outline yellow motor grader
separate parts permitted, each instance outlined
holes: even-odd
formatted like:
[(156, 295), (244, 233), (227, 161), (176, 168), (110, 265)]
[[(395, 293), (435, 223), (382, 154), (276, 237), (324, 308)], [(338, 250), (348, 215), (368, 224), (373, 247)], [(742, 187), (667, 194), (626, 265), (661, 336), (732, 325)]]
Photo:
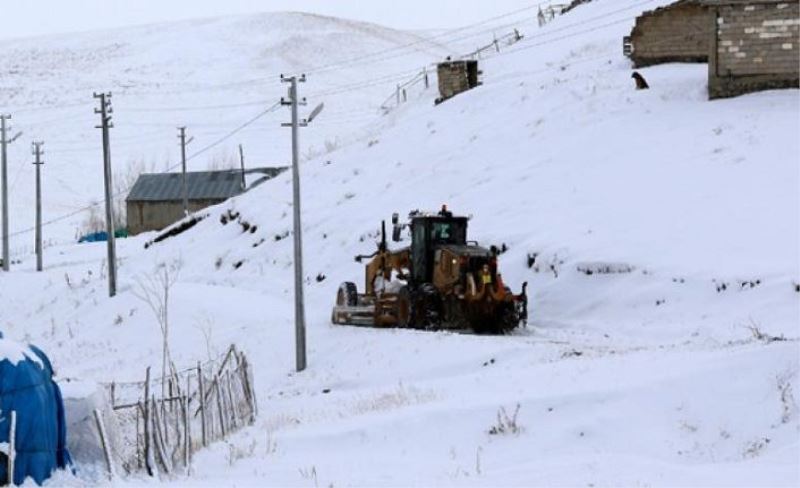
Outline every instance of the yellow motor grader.
[(397, 214), (393, 214), (393, 241), (400, 242), (403, 228), (410, 228), (411, 246), (394, 251), (388, 250), (385, 221), (382, 223), (381, 238), (376, 252), (368, 256), (358, 255), (356, 261), (369, 260), (365, 267), (365, 292), (359, 294), (355, 283), (343, 282), (338, 290), (331, 321), (335, 324), (430, 329), (470, 329), (478, 333), (505, 333), (527, 322), (527, 283), (523, 284), (521, 294), (515, 296), (504, 283), (497, 269), (497, 249), (480, 247), (475, 241), (467, 241), (468, 218), (454, 215), (444, 207), (437, 213), (411, 212), (409, 224), (400, 225)]

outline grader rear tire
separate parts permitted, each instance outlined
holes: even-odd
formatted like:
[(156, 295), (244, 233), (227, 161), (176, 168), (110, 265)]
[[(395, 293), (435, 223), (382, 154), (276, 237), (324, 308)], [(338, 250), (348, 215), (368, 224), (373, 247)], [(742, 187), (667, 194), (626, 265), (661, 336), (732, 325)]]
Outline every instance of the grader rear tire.
[(358, 297), (357, 288), (355, 284), (351, 282), (343, 282), (338, 289), (336, 303), (339, 306), (358, 306)]

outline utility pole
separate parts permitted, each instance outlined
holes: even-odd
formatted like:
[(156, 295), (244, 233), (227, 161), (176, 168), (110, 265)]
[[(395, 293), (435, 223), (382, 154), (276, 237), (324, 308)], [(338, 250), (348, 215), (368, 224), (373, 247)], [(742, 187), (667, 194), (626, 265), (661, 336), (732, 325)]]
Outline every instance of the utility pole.
[(7, 146), (21, 136), (21, 132), (17, 133), (13, 138), (8, 139), (8, 133), (11, 129), (7, 125), (7, 121), (11, 119), (11, 115), (0, 114), (0, 182), (2, 197), (2, 265), (3, 271), (8, 272), (10, 268), (9, 237), (9, 220), (7, 176)]
[(188, 216), (189, 214), (187, 178), (186, 180), (187, 173), (186, 158), (186, 146), (195, 138), (186, 139), (186, 127), (184, 126), (177, 129), (180, 131), (179, 138), (181, 142), (182, 179), (182, 194), (184, 215)]
[(43, 154), (42, 148), (43, 142), (35, 140), (32, 144), (32, 153), (35, 157), (34, 163), (36, 170), (36, 213), (35, 236), (35, 248), (37, 260), (36, 268), (37, 272), (41, 272), (43, 268), (42, 228), (41, 184), (40, 166), (45, 162), (40, 158)]
[(300, 178), (299, 167), (299, 128), (308, 126), (323, 110), (325, 104), (319, 104), (311, 113), (307, 119), (299, 120), (298, 106), (306, 104), (306, 100), (298, 97), (298, 83), (304, 83), (306, 79), (305, 75), (287, 77), (281, 76), (281, 82), (290, 84), (288, 99), (282, 98), (280, 104), (291, 107), (292, 123), (282, 123), (282, 127), (292, 127), (292, 152), (294, 243), (295, 297), (295, 314), (296, 370), (301, 373), (307, 366), (306, 349), (306, 330), (303, 291), (302, 243)]
[(246, 190), (245, 167), (245, 163), (242, 143), (238, 145), (240, 158), (241, 172), (241, 187), (242, 191)]
[(105, 197), (106, 215), (107, 251), (108, 266), (109, 296), (113, 298), (116, 294), (117, 275), (116, 262), (115, 237), (115, 226), (113, 210), (113, 193), (110, 151), (109, 129), (113, 127), (110, 114), (113, 113), (110, 100), (111, 96), (110, 92), (106, 93), (94, 93), (94, 98), (99, 100), (100, 108), (95, 108), (95, 113), (101, 115), (101, 124), (95, 128), (102, 129), (102, 136), (104, 163)]
[(292, 128), (292, 163), (293, 185), (293, 214), (294, 248), (295, 294), (295, 322), (296, 356), (296, 370), (300, 372), (306, 369), (307, 364), (306, 351), (306, 330), (303, 291), (302, 242), (299, 160), (299, 127), (304, 124), (300, 122), (298, 114), (298, 106), (307, 104), (305, 99), (299, 101), (298, 92), (298, 83), (306, 81), (305, 75), (287, 77), (281, 76), (281, 82), (290, 84), (288, 98), (280, 100), (282, 105), (291, 107), (292, 122), (281, 126)]

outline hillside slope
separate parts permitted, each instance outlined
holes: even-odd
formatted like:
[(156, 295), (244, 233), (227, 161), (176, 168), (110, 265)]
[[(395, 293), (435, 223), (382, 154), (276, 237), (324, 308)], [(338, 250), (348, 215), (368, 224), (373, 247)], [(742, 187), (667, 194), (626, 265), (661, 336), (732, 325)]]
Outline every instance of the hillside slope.
[[(294, 374), (290, 176), (285, 174), (249, 193), (209, 210), (209, 216), (190, 231), (144, 249), (152, 234), (119, 242), (121, 293), (113, 300), (105, 298), (103, 245), (56, 246), (47, 255), (48, 271), (36, 275), (29, 256), (13, 274), (0, 277), (1, 328), (11, 337), (34, 341), (47, 349), (62, 376), (104, 381), (140, 378), (145, 366), (160, 362), (158, 327), (135, 293), (138, 283), (165, 264), (180, 269), (171, 308), (175, 361), (186, 366), (235, 342), (253, 358), (261, 415), (255, 426), (197, 455), (192, 479), (178, 478), (179, 484), (307, 486), (369, 485), (550, 486), (797, 485), (800, 425), (798, 414), (800, 222), (798, 205), (800, 106), (796, 90), (773, 91), (713, 102), (706, 101), (704, 65), (666, 65), (642, 70), (652, 89), (637, 93), (618, 43), (645, 2), (604, 0), (579, 8), (483, 63), (484, 86), (434, 107), (432, 89), (373, 124), (372, 136), (302, 164), (309, 370)], [(339, 282), (360, 280), (364, 270), (351, 257), (372, 251), (381, 219), (416, 209), (438, 209), (444, 202), (456, 213), (471, 214), (471, 239), (510, 248), (500, 259), (505, 281), (515, 289), (528, 280), (532, 315), (528, 327), (502, 337), (331, 326), (328, 319)], [(518, 434), (490, 435), (501, 408), (510, 414), (518, 408)], [(258, 229), (252, 234), (219, 218), (231, 209)], [(605, 267), (627, 272), (585, 274)]]
[[(223, 143), (195, 158), (190, 157), (274, 105), (286, 92), (286, 85), (280, 82), (280, 75), (308, 72), (309, 82), (300, 88), (311, 104), (326, 102), (326, 120), (321, 120), (313, 133), (304, 134), (307, 151), (319, 151), (342, 144), (339, 140), (375, 118), (380, 104), (394, 88), (393, 78), (359, 87), (363, 81), (410, 70), (420, 70), (425, 64), (451, 53), (445, 45), (412, 34), (371, 24), (302, 13), (280, 13), (196, 20), (113, 30), (0, 42), (4, 54), (0, 62), (0, 111), (12, 114), (14, 129), (24, 131), (24, 136), (9, 148), (12, 233), (30, 228), (34, 218), (34, 174), (28, 141), (43, 139), (46, 165), (43, 170), (44, 218), (49, 221), (103, 199), (102, 152), (93, 92), (112, 92), (114, 128), (111, 132), (112, 164), (116, 178), (123, 184), (131, 165), (155, 173), (175, 166), (180, 156), (176, 127), (184, 125), (195, 139), (188, 149), (190, 170), (203, 170), (211, 166), (238, 164), (238, 144), (243, 144), (248, 162), (252, 166), (285, 165), (290, 157), (289, 133), (279, 125), (287, 119), (283, 110), (257, 120)], [(87, 219), (85, 211), (47, 228), (45, 240), (60, 243), (73, 241), (78, 227)], [(30, 233), (14, 236), (15, 252), (29, 251)], [(371, 56), (376, 52), (388, 53), (379, 57)]]

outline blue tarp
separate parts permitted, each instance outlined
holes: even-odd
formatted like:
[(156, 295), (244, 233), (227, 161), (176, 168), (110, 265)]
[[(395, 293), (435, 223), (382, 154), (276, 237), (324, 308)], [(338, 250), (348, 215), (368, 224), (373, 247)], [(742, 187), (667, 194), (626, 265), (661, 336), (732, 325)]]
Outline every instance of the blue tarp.
[(85, 243), (104, 242), (108, 240), (108, 235), (105, 231), (101, 231), (85, 235), (80, 237), (78, 243)]
[[(108, 233), (104, 231), (100, 231), (81, 236), (78, 241), (78, 243), (85, 243), (104, 242), (108, 240)], [(128, 238), (128, 229), (117, 229), (114, 234), (116, 238)]]
[[(55, 469), (68, 467), (72, 463), (66, 447), (66, 425), (63, 401), (59, 387), (52, 379), (53, 373), (51, 363), (45, 354), (34, 346), (25, 346), (2, 338), (0, 333), (0, 443), (9, 443), (10, 411), (16, 411), (16, 419), (14, 483), (20, 484), (29, 476), (39, 485), (48, 478)], [(7, 463), (3, 461), (0, 465), (0, 480), (7, 480)]]

